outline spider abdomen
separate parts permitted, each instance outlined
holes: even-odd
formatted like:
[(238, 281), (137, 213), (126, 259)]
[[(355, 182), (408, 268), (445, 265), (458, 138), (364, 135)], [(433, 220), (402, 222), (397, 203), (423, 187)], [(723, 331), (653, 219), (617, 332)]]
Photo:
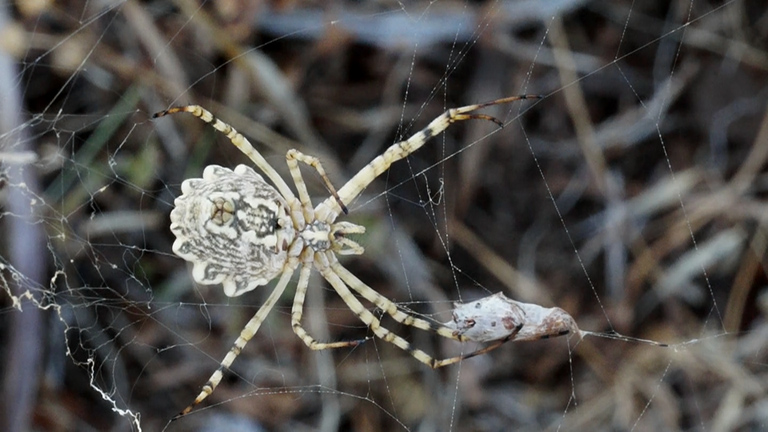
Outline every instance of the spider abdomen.
[(261, 176), (248, 166), (240, 165), (234, 170), (214, 165), (205, 168), (202, 179), (187, 179), (182, 185), (182, 195), (175, 200), (175, 207), (171, 214), (171, 229), (176, 237), (173, 247), (174, 253), (193, 264), (193, 277), (197, 283), (207, 285), (222, 284), (225, 294), (235, 297), (267, 283), (282, 272), (288, 255), (287, 249), (296, 236), (285, 201), (276, 190), (266, 183)]

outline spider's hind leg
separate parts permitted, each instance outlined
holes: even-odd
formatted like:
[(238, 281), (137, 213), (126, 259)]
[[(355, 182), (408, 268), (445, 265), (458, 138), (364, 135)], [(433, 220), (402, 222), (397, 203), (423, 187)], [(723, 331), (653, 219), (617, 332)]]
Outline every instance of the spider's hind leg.
[(246, 325), (242, 331), (230, 350), (221, 362), (218, 368), (210, 377), (199, 393), (195, 400), (171, 420), (176, 420), (191, 412), (194, 408), (212, 394), (221, 381), (223, 377), (224, 370), (229, 368), (255, 334), (283, 293), (294, 271), (290, 268), (285, 270), (276, 286), (265, 302)]

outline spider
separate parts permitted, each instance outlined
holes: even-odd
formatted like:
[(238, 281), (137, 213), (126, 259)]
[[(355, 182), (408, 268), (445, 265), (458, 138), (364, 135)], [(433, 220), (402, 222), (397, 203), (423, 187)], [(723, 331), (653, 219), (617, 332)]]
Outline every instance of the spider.
[[(173, 252), (193, 264), (192, 276), (197, 283), (208, 285), (221, 284), (226, 295), (232, 297), (239, 296), (271, 281), (279, 276), (279, 280), (265, 302), (245, 326), (233, 346), (192, 403), (174, 418), (185, 415), (210, 395), (221, 381), (223, 375), (253, 336), (283, 293), (295, 270), (301, 268), (291, 313), (291, 324), (294, 332), (312, 350), (355, 346), (368, 339), (325, 343), (316, 340), (301, 326), (303, 307), (311, 269), (316, 269), (334, 289), (349, 308), (378, 337), (406, 351), (417, 360), (433, 368), (445, 366), (473, 356), (478, 352), (445, 359), (436, 359), (382, 326), (379, 319), (365, 307), (353, 292), (382, 310), (399, 323), (435, 333), (443, 337), (463, 342), (469, 340), (461, 332), (441, 324), (413, 316), (400, 309), (396, 304), (367, 285), (338, 262), (337, 255), (360, 255), (364, 249), (347, 235), (364, 233), (364, 227), (349, 222), (335, 221), (374, 179), (384, 172), (395, 162), (408, 156), (455, 122), (473, 119), (488, 120), (503, 128), (503, 123), (494, 117), (472, 112), (485, 107), (526, 99), (539, 99), (537, 95), (520, 95), (448, 110), (410, 138), (394, 144), (364, 167), (336, 192), (318, 159), (292, 149), (287, 152), (286, 160), (298, 194), (298, 199), (287, 184), (243, 135), (198, 105), (176, 107), (154, 114), (153, 118), (181, 112), (189, 113), (208, 123), (222, 133), (254, 163), (271, 182), (271, 186), (249, 166), (239, 165), (233, 170), (215, 165), (206, 166), (201, 178), (184, 180), (170, 216), (174, 237)], [(330, 193), (328, 198), (313, 208), (298, 162), (309, 165), (318, 172)]]

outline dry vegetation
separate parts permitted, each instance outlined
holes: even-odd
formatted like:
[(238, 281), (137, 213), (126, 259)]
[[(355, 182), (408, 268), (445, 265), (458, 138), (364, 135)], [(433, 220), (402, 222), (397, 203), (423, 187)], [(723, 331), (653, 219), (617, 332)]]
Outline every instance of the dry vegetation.
[[(2, 96), (6, 103), (0, 147), (0, 281), (50, 307), (43, 311), (24, 300), (21, 314), (0, 294), (0, 354), (4, 360), (1, 421), (36, 430), (127, 430), (131, 428), (89, 384), (89, 367), (95, 369), (95, 382), (123, 407), (139, 413), (144, 430), (272, 430), (558, 430), (758, 430), (768, 425), (768, 294), (766, 290), (768, 114), (768, 12), (761, 1), (631, 1), (406, 2), (358, 2), (160, 1), (72, 2), (16, 1), (3, 30), (2, 49), (16, 69), (0, 68), (1, 80), (18, 84)], [(452, 300), (470, 300), (499, 290), (518, 300), (566, 309), (583, 329), (679, 344), (669, 348), (595, 337), (508, 344), (487, 355), (438, 372), (428, 370), (401, 351), (378, 341), (331, 353), (310, 353), (290, 329), (290, 296), (280, 305), (209, 400), (214, 405), (168, 425), (169, 419), (190, 402), (263, 298), (263, 290), (230, 301), (217, 287), (193, 287), (186, 262), (172, 255), (168, 216), (182, 179), (200, 175), (205, 165), (247, 163), (239, 151), (199, 121), (183, 117), (150, 121), (151, 113), (179, 104), (201, 103), (249, 137), (281, 173), (287, 173), (283, 155), (292, 146), (322, 159), (334, 183), (340, 184), (387, 145), (416, 131), (445, 109), (523, 92), (546, 95), (543, 100), (487, 110), (509, 124), (500, 132), (487, 122), (462, 123), (394, 168), (350, 206), (350, 219), (367, 227), (365, 255), (344, 261), (363, 281), (411, 309), (444, 321)], [(311, 282), (306, 321), (320, 339), (354, 339), (369, 334), (319, 278)], [(417, 345), (447, 357), (460, 352), (458, 346), (423, 333), (397, 329)], [(309, 169), (305, 172), (315, 197), (327, 194)], [(23, 223), (25, 207), (35, 223)]]

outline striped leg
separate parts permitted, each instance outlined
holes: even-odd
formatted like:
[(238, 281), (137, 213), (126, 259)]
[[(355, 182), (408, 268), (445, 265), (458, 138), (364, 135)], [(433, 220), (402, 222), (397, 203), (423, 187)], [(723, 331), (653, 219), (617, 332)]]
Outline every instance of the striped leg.
[[(421, 362), (435, 369), (456, 363), (469, 358), (487, 353), (499, 347), (515, 337), (522, 328), (522, 323), (505, 338), (485, 347), (470, 353), (445, 359), (435, 359), (424, 351), (413, 348), (409, 342), (382, 326), (379, 320), (358, 301), (347, 285), (386, 312), (394, 319), (403, 324), (412, 326), (423, 330), (434, 331), (444, 337), (460, 341), (467, 340), (462, 336), (455, 334), (454, 330), (444, 326), (411, 316), (398, 309), (395, 304), (364, 284), (336, 261), (332, 264), (322, 260), (318, 265), (325, 279), (330, 283), (350, 309), (359, 317), (361, 321), (373, 331), (376, 336), (404, 350)], [(292, 312), (292, 324), (295, 332), (312, 350), (354, 346), (358, 345), (366, 340), (338, 342), (332, 343), (319, 343), (309, 335), (300, 325), (302, 307), (307, 287), (306, 280), (309, 274), (309, 266), (302, 269)], [(335, 260), (335, 256), (328, 254), (331, 259)], [(350, 282), (359, 286), (352, 286)]]
[[(328, 254), (330, 261), (326, 270), (321, 272), (349, 307), (374, 333), (378, 337), (404, 350), (421, 362), (435, 369), (457, 363), (463, 360), (487, 353), (514, 339), (524, 324), (519, 324), (507, 337), (492, 344), (467, 354), (438, 360), (421, 350), (413, 348), (409, 342), (382, 326), (379, 320), (362, 305), (347, 287), (348, 285), (359, 294), (387, 313), (398, 322), (424, 330), (433, 331), (444, 337), (460, 341), (467, 341), (465, 337), (456, 334), (454, 330), (442, 325), (411, 316), (398, 309), (396, 304), (363, 283), (336, 261), (334, 255)], [(327, 264), (323, 262), (320, 266)]]
[(325, 255), (319, 253), (315, 255), (315, 266), (330, 284), (353, 313), (382, 340), (390, 343), (407, 352), (417, 360), (431, 367), (436, 367), (436, 360), (425, 352), (419, 349), (413, 348), (409, 342), (382, 326), (380, 322), (354, 295), (338, 275), (332, 269), (329, 264)]
[(291, 323), (295, 334), (312, 350), (318, 350), (348, 347), (353, 347), (365, 342), (366, 339), (350, 341), (342, 341), (330, 343), (322, 343), (313, 338), (302, 326), (301, 322), (303, 311), (303, 306), (308, 285), (308, 281), (311, 270), (311, 265), (304, 265), (301, 270), (292, 308), (291, 319)]
[(443, 337), (463, 342), (467, 339), (455, 331), (455, 330), (438, 323), (415, 317), (402, 311), (396, 304), (367, 285), (339, 263), (334, 256), (329, 256), (330, 264), (331, 269), (353, 290), (385, 312), (398, 322), (405, 325), (411, 326), (423, 330), (435, 332)]
[(434, 368), (444, 367), (479, 355), (485, 354), (498, 348), (505, 343), (513, 339), (520, 331), (523, 327), (523, 324), (519, 324), (510, 335), (489, 345), (470, 353), (441, 360), (435, 360), (432, 366)]
[[(444, 131), (453, 123), (473, 119), (486, 120), (496, 123), (499, 127), (503, 127), (503, 122), (491, 116), (483, 114), (470, 114), (474, 111), (490, 106), (528, 99), (539, 99), (543, 96), (535, 95), (520, 95), (499, 99), (489, 102), (450, 109), (431, 122), (423, 129), (406, 140), (394, 144), (374, 159), (364, 167), (338, 191), (338, 200), (348, 205), (377, 177), (388, 169), (393, 163), (406, 157), (420, 148), (433, 137)], [(330, 209), (335, 209), (335, 197), (329, 197), (321, 205)], [(340, 214), (335, 210), (336, 215)]]
[(272, 292), (265, 302), (246, 325), (235, 342), (233, 346), (224, 358), (217, 369), (211, 376), (203, 387), (201, 391), (194, 401), (177, 415), (174, 420), (191, 412), (194, 407), (203, 401), (213, 392), (220, 382), (223, 376), (224, 369), (228, 369), (247, 344), (252, 338), (258, 330), (260, 326), (283, 293), (293, 273), (293, 268), (287, 268), (282, 274), (281, 278)]
[[(310, 166), (316, 170), (323, 180), (326, 187), (330, 193), (331, 197), (335, 198), (342, 211), (347, 214), (348, 210), (344, 204), (340, 199), (332, 183), (328, 177), (319, 159), (315, 157), (306, 155), (295, 149), (292, 149), (287, 152), (286, 157), (287, 163), (295, 184), (299, 193), (299, 197), (303, 206), (308, 210), (312, 212), (312, 204), (302, 175), (298, 166), (298, 162), (302, 162)], [(314, 217), (307, 217), (307, 220), (314, 220)]]
[(254, 163), (272, 182), (286, 201), (290, 201), (295, 196), (287, 184), (257, 150), (253, 146), (247, 138), (246, 138), (230, 125), (220, 120), (207, 110), (199, 105), (187, 105), (189, 106), (176, 107), (153, 114), (153, 119), (175, 113), (185, 112), (193, 115), (210, 124), (214, 128), (228, 137), (232, 143), (254, 162)]

